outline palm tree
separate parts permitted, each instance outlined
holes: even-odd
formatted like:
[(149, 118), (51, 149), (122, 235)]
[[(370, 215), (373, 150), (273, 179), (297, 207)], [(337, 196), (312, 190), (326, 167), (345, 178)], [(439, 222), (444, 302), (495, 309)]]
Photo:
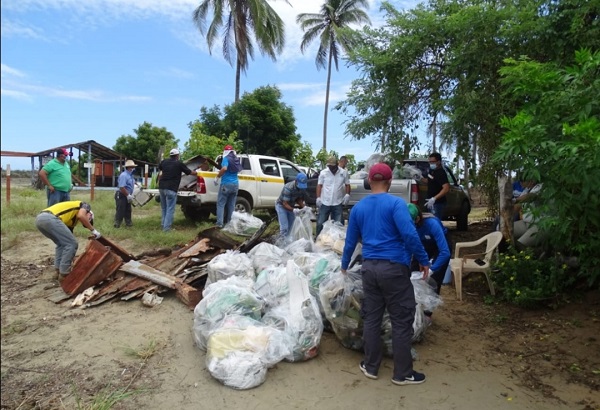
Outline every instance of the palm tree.
[[(262, 54), (270, 57), (275, 61), (277, 56), (282, 50), (285, 42), (284, 23), (277, 13), (273, 10), (266, 0), (203, 0), (193, 13), (193, 19), (202, 35), (206, 35), (207, 42), (210, 54), (216, 39), (222, 34), (222, 49), (224, 58), (233, 66), (233, 60), (236, 59), (236, 77), (235, 102), (239, 101), (240, 87), (240, 72), (246, 72), (249, 64), (249, 58), (254, 59), (254, 46), (251, 36), (252, 34)], [(205, 24), (210, 10), (212, 10), (213, 19), (207, 30)], [(284, 0), (289, 4), (289, 0)]]
[(364, 8), (368, 8), (368, 0), (328, 0), (322, 5), (320, 13), (302, 13), (297, 16), (296, 20), (305, 33), (300, 47), (303, 53), (316, 37), (320, 37), (320, 42), (315, 62), (318, 69), (325, 68), (327, 58), (327, 76), (323, 134), (323, 150), (326, 150), (328, 110), (332, 61), (332, 59), (338, 72), (338, 60), (340, 53), (340, 49), (347, 53), (353, 44), (352, 31), (348, 28), (350, 24), (365, 23), (370, 24), (370, 20)]

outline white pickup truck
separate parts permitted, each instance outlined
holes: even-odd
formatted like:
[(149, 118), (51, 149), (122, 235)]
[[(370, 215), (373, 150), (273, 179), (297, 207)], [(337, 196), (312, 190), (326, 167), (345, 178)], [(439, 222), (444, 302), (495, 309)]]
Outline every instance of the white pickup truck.
[[(236, 205), (236, 211), (250, 212), (254, 209), (275, 209), (275, 203), (281, 192), (284, 184), (294, 179), (300, 171), (297, 166), (290, 161), (281, 158), (259, 155), (248, 154), (239, 156), (244, 170), (238, 174), (239, 187)], [(212, 214), (216, 214), (216, 206), (219, 186), (213, 184), (218, 172), (218, 166), (216, 162), (204, 156), (200, 155), (183, 162), (191, 169), (198, 171), (188, 176), (183, 175), (179, 187), (177, 203), (181, 205), (182, 210), (186, 218), (196, 221), (206, 220)], [(158, 189), (147, 189), (143, 191), (151, 194), (158, 195)]]

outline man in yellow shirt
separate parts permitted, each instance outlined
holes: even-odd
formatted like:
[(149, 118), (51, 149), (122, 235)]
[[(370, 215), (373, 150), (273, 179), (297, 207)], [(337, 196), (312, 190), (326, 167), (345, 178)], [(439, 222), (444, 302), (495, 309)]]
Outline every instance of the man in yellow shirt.
[(59, 281), (61, 281), (71, 272), (71, 265), (78, 248), (78, 243), (73, 233), (74, 228), (79, 221), (85, 228), (89, 229), (93, 236), (97, 239), (102, 236), (93, 226), (93, 213), (89, 204), (84, 201), (74, 201), (60, 202), (45, 209), (36, 217), (36, 227), (43, 235), (50, 239), (56, 244), (55, 259), (55, 266)]

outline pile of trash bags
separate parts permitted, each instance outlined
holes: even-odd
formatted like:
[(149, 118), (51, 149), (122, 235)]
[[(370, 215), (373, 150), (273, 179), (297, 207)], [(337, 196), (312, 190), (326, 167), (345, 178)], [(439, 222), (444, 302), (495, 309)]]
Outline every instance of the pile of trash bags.
[[(206, 352), (206, 366), (212, 376), (227, 386), (237, 389), (250, 389), (265, 382), (268, 369), (281, 361), (296, 362), (310, 360), (317, 355), (324, 327), (332, 330), (344, 347), (362, 351), (362, 320), (360, 316), (360, 307), (362, 296), (362, 280), (360, 274), (360, 246), (358, 246), (346, 275), (341, 273), (341, 253), (345, 236), (345, 227), (338, 223), (327, 221), (315, 243), (312, 239), (311, 216), (310, 211), (297, 218), (295, 224), (305, 224), (291, 231), (300, 233), (293, 238), (277, 239), (276, 244), (262, 242), (246, 254), (235, 251), (229, 251), (214, 258), (207, 265), (208, 277), (203, 297), (194, 310), (193, 337), (196, 345)], [(435, 310), (442, 302), (432, 287), (416, 275), (412, 280), (418, 305), (414, 325), (414, 342), (422, 339), (429, 323), (423, 312)], [(382, 336), (386, 354), (391, 355), (391, 323), (386, 314), (382, 326)]]

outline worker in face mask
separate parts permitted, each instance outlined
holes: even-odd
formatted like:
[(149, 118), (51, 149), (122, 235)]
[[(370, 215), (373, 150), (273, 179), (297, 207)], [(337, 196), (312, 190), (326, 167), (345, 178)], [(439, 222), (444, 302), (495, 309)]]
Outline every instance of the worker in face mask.
[(440, 154), (436, 152), (429, 154), (429, 171), (423, 179), (427, 182), (428, 186), (427, 197), (425, 204), (428, 210), (432, 212), (435, 216), (441, 220), (443, 220), (445, 216), (445, 211), (447, 199), (446, 196), (450, 190), (450, 186), (446, 172), (443, 168)]
[(344, 224), (342, 213), (344, 205), (348, 205), (350, 198), (350, 190), (349, 177), (346, 170), (339, 168), (337, 158), (332, 156), (326, 161), (326, 168), (321, 171), (318, 178), (318, 182), (316, 194), (317, 198), (316, 203), (318, 211), (318, 217), (316, 231), (317, 237), (323, 228), (323, 224), (331, 217), (332, 220)]

